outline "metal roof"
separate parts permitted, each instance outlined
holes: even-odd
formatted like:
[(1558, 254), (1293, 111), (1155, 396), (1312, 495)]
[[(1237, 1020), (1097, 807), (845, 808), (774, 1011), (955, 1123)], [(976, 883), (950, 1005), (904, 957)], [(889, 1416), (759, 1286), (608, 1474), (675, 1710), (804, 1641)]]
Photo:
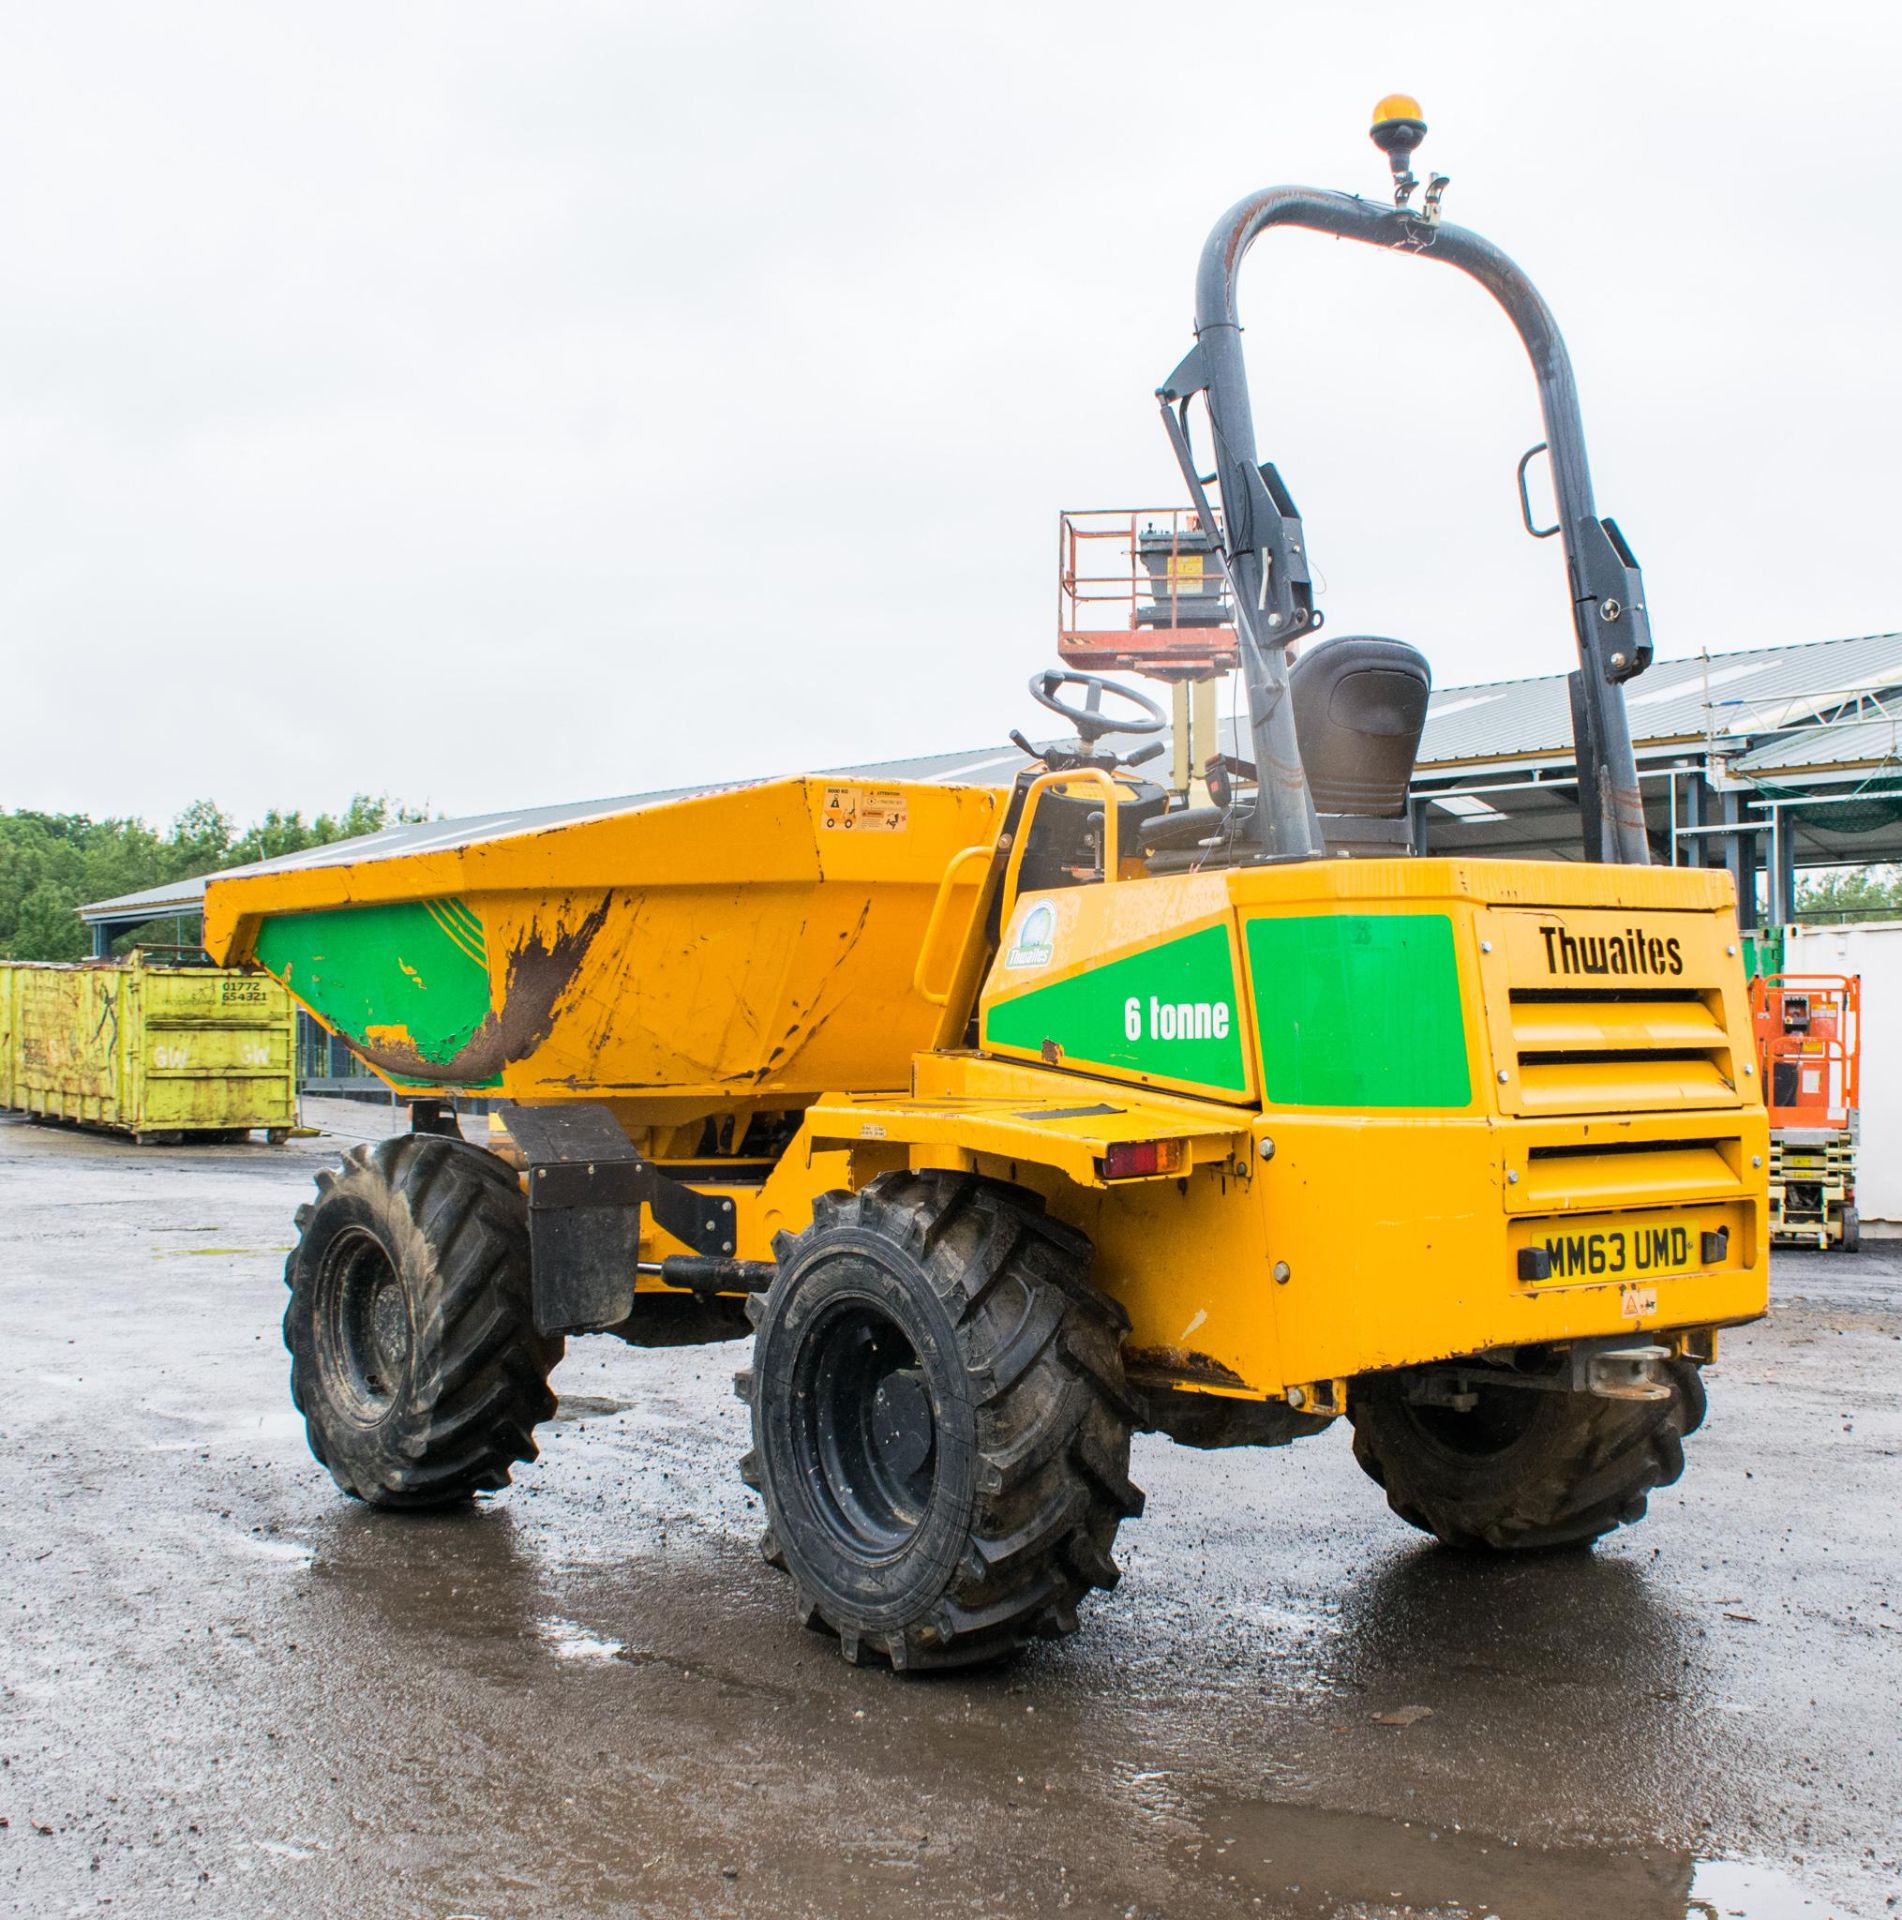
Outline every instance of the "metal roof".
[[(1626, 690), (1634, 744), (1641, 760), (1694, 748), (1723, 756), (1730, 776), (1780, 786), (1789, 781), (1842, 782), (1890, 765), (1902, 776), (1902, 632), (1659, 661)], [(1567, 676), (1560, 674), (1442, 688), (1433, 695), (1415, 778), (1432, 805), (1434, 851), (1576, 852), (1576, 810), (1568, 782), (1558, 778), (1549, 789), (1497, 792), (1491, 784), (1509, 777), (1562, 775), (1571, 769), (1573, 749)], [(228, 871), (258, 873), (334, 865), (433, 847), (457, 847), (605, 816), (753, 782), (743, 781), (394, 825), (379, 833)], [(1010, 784), (1026, 759), (1007, 745), (819, 770), (847, 777), (1001, 786)], [(201, 876), (87, 905), (78, 910), (85, 921), (121, 926), (198, 911), (207, 880)], [(1805, 850), (1836, 859), (1894, 857), (1862, 840), (1806, 829)], [(1225, 745), (1248, 758), (1245, 728), (1229, 717), (1222, 722)], [(1449, 805), (1449, 791), (1475, 779), (1482, 802)]]
[[(1633, 744), (1640, 753), (1715, 738), (1720, 750), (1745, 739), (1798, 726), (1816, 726), (1885, 692), (1902, 689), (1902, 633), (1888, 633), (1659, 661), (1626, 688)], [(1566, 674), (1438, 689), (1433, 697), (1418, 763), (1420, 773), (1552, 754), (1570, 761), (1573, 749)]]
[(373, 833), (238, 867), (223, 869), (216, 875), (190, 877), (80, 907), (78, 911), (87, 923), (197, 913), (208, 878), (271, 873), (352, 863), (362, 859), (464, 845), (625, 811), (717, 788), (684, 788), (623, 797), (418, 822), (399, 822)]
[(1902, 720), (1879, 716), (1808, 728), (1794, 734), (1780, 736), (1730, 761), (1731, 772), (1751, 779), (1772, 780), (1802, 774), (1814, 778), (1840, 777), (1889, 766), (1902, 773)]
[[(105, 923), (127, 927), (147, 921), (198, 913), (208, 876), (196, 876), (78, 907), (78, 915), (89, 924)], [(229, 872), (252, 871), (256, 868), (228, 869)]]
[[(123, 925), (199, 911), (208, 879), (312, 869), (435, 849), (452, 849), (634, 811), (672, 801), (764, 783), (751, 779), (417, 822), (400, 822), (373, 833), (206, 875), (191, 877), (82, 906), (77, 910), (85, 922)], [(1007, 746), (978, 753), (953, 753), (828, 770), (841, 776), (1008, 786), (1026, 759), (1016, 748)]]

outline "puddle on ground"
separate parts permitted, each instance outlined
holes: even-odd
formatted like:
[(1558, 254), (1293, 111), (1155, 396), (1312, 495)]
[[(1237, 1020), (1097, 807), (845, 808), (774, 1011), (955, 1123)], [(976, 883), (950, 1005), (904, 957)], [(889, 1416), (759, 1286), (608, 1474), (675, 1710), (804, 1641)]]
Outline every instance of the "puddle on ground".
[(173, 1406), (156, 1394), (140, 1400), (137, 1411), (158, 1429), (158, 1434), (139, 1438), (138, 1445), (147, 1454), (203, 1453), (214, 1448), (278, 1447), (295, 1441), (289, 1456), (296, 1460), (305, 1440), (305, 1423), (302, 1415), (289, 1405), (249, 1417), (231, 1417), (229, 1412), (172, 1394)]
[(610, 1416), (627, 1410), (634, 1404), (630, 1401), (603, 1397), (564, 1394), (559, 1397), (554, 1418), (555, 1422), (574, 1421)]
[(1580, 1915), (1602, 1915), (1607, 1920), (1875, 1920), (1875, 1909), (1846, 1903), (1802, 1886), (1781, 1868), (1747, 1861), (1699, 1861), (1686, 1853), (1657, 1848), (1619, 1850), (1579, 1846), (1519, 1846), (1486, 1833), (1301, 1805), (1237, 1801), (1202, 1805), (1199, 1833), (1174, 1846), (1186, 1878), (1261, 1899), (1266, 1910), (1306, 1920), (1392, 1920), (1429, 1914), (1435, 1920), (1577, 1920)]
[(623, 1643), (596, 1635), (578, 1623), (558, 1616), (548, 1616), (535, 1620), (535, 1632), (542, 1645), (558, 1658), (569, 1660), (613, 1660), (628, 1652)]
[(298, 1541), (253, 1534), (234, 1534), (220, 1531), (215, 1538), (225, 1551), (240, 1557), (256, 1558), (293, 1566), (310, 1566), (314, 1560), (314, 1550), (308, 1545)]
[(1700, 1861), (1695, 1864), (1691, 1893), (1686, 1905), (1687, 1920), (1871, 1920), (1880, 1909), (1870, 1904), (1851, 1905), (1802, 1886), (1780, 1868), (1751, 1861)]
[(247, 1257), (286, 1253), (290, 1251), (289, 1245), (258, 1247), (228, 1247), (224, 1246), (169, 1248), (155, 1248), (151, 1250), (151, 1258), (158, 1259)]

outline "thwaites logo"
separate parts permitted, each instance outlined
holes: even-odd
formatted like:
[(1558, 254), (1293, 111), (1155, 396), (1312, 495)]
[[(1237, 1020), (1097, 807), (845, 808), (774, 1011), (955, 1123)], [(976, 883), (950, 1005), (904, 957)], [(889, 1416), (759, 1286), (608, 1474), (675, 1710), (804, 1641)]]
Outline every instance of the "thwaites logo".
[(1047, 903), (1038, 903), (1026, 916), (1005, 958), (1006, 969), (1040, 968), (1049, 965), (1053, 957), (1056, 923), (1055, 910)]
[(1682, 945), (1677, 937), (1647, 934), (1642, 927), (1630, 927), (1617, 934), (1574, 935), (1557, 925), (1543, 925), (1539, 928), (1549, 972), (1556, 976), (1605, 976), (1669, 978), (1683, 975)]

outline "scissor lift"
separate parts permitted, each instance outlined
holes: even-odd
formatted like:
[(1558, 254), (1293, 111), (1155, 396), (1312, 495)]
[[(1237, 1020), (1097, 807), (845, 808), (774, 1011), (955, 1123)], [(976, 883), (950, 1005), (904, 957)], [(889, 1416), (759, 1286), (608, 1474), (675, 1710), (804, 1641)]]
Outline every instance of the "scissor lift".
[(1771, 974), (1751, 981), (1751, 1003), (1770, 1127), (1770, 1221), (1773, 1242), (1855, 1253), (1859, 1246), (1859, 1218), (1856, 1202), (1856, 1161), (1859, 1127), (1860, 983), (1858, 975)]
[(1060, 515), (1058, 651), (1066, 667), (1092, 672), (1131, 671), (1172, 685), (1174, 749), (1171, 790), (1197, 804), (1208, 803), (1207, 766), (1222, 757), (1216, 699), (1218, 680), (1240, 663), (1233, 605), (1221, 560), (1219, 523), (1192, 510), (1164, 509), (1067, 510)]

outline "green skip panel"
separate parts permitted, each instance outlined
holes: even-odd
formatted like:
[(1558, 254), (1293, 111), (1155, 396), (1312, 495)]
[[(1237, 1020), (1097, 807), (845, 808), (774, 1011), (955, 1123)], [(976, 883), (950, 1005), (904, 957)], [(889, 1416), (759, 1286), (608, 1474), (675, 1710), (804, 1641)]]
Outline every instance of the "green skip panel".
[(459, 900), (334, 909), (267, 918), (258, 935), (255, 957), (303, 1002), (355, 1042), (366, 1042), (372, 1029), (401, 1031), (423, 1061), (450, 1061), (490, 1015), (490, 983), (480, 923)]
[(1102, 1066), (1245, 1096), (1248, 1084), (1228, 929), (1219, 923), (991, 1006), (984, 1023), (984, 1043), (1041, 1053), (1048, 1042), (1060, 1047), (1062, 1064), (1077, 1067)]
[(1246, 935), (1268, 1101), (1283, 1105), (1345, 1108), (1466, 1107), (1471, 1099), (1464, 1021), (1451, 922), (1444, 913), (1267, 917), (1249, 920)]

